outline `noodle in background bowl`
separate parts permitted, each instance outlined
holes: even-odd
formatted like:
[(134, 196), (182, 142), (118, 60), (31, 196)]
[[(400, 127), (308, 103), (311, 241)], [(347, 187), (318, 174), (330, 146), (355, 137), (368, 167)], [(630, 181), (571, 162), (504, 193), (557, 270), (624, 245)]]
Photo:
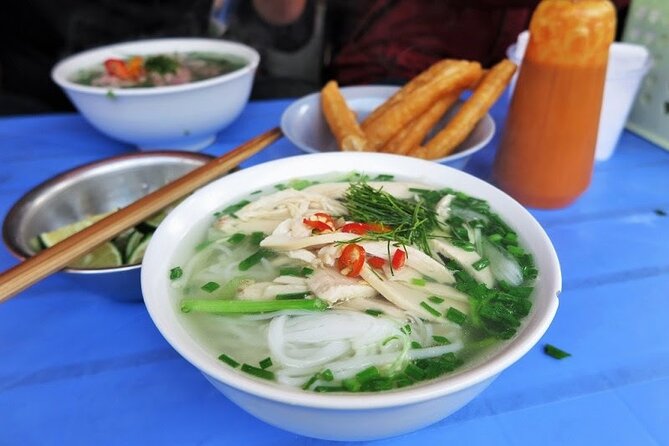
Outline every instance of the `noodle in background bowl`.
[[(519, 359), (535, 345), (548, 328), (557, 310), (561, 281), (560, 266), (551, 241), (536, 220), (519, 204), (509, 196), (487, 183), (461, 171), (429, 161), (387, 154), (342, 152), (338, 153), (305, 155), (273, 161), (231, 174), (199, 190), (173, 210), (156, 231), (144, 258), (142, 270), (142, 289), (146, 306), (156, 326), (169, 343), (187, 360), (202, 372), (209, 381), (229, 399), (254, 416), (277, 427), (306, 436), (336, 440), (368, 440), (388, 437), (414, 431), (443, 419), (469, 402), (485, 389), (501, 372)], [(521, 242), (534, 256), (539, 273), (533, 298), (533, 307), (516, 336), (503, 344), (489, 356), (449, 375), (394, 391), (350, 394), (325, 394), (302, 391), (259, 380), (231, 368), (206, 351), (185, 328), (179, 309), (179, 296), (170, 285), (169, 270), (187, 258), (213, 220), (213, 214), (227, 204), (234, 203), (251, 192), (296, 178), (295, 172), (301, 172), (301, 178), (354, 171), (370, 174), (392, 174), (399, 180), (410, 180), (438, 187), (450, 187), (488, 201), (493, 209), (518, 232)]]
[[(294, 144), (302, 150), (309, 153), (338, 152), (340, 151), (334, 138), (321, 111), (320, 98), (320, 92), (305, 96), (292, 103), (284, 112), (281, 119), (281, 128), (285, 136)], [(495, 132), (495, 123), (490, 115), (486, 114), (476, 125), (470, 134), (450, 155), (433, 161), (459, 169), (464, 169), (471, 156), (487, 146)], [(377, 107), (384, 102), (401, 88), (396, 86), (371, 85), (346, 87), (341, 88), (341, 92), (351, 110), (355, 113), (360, 122)], [(441, 130), (454, 114), (460, 104), (456, 103), (436, 125), (428, 137)]]

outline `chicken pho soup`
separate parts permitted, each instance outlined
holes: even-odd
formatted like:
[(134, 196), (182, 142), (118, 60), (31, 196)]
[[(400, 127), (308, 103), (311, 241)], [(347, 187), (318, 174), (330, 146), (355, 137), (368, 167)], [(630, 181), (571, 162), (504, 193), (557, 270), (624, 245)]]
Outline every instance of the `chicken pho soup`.
[(395, 181), (391, 175), (367, 176), (353, 173), (346, 178), (299, 180), (252, 193), (237, 203), (223, 204), (198, 246), (187, 247), (191, 258), (172, 264), (169, 274), (187, 330), (227, 367), (282, 385), (318, 392), (375, 392), (400, 388), (448, 374), (477, 360), (495, 345), (514, 336), (531, 309), (533, 286), (537, 273), (531, 254), (520, 244), (516, 232), (492, 210), (486, 202), (451, 189), (436, 189), (424, 184)]

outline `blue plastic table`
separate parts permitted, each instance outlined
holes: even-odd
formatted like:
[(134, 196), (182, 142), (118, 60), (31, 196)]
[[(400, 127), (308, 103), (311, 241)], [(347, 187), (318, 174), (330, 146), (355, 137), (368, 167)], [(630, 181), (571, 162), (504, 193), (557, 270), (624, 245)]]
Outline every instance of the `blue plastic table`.
[[(564, 286), (556, 319), (539, 345), (504, 373), (481, 396), (451, 417), (418, 432), (377, 442), (381, 445), (475, 444), (514, 445), (669, 445), (669, 215), (669, 153), (631, 134), (625, 132), (612, 159), (597, 165), (591, 187), (575, 204), (565, 210), (533, 212), (553, 240), (563, 267)], [(315, 445), (328, 443), (293, 435), (260, 422), (227, 400), (169, 346), (154, 327), (143, 305), (118, 303), (73, 286), (69, 279), (60, 273), (41, 282), (0, 307), (0, 445)], [(83, 163), (134, 150), (100, 135), (77, 114), (0, 118), (0, 217), (26, 191), (55, 174)], [(252, 102), (233, 125), (222, 132), (207, 152), (218, 155), (276, 124), (288, 101)], [(244, 163), (249, 165), (301, 153), (285, 139)], [(484, 179), (488, 177), (497, 139), (470, 162), (467, 170)], [(550, 342), (574, 355), (560, 362), (543, 354), (542, 344)], [(0, 248), (0, 270), (17, 263), (5, 249)], [(502, 100), (491, 113), (501, 126), (507, 106)]]

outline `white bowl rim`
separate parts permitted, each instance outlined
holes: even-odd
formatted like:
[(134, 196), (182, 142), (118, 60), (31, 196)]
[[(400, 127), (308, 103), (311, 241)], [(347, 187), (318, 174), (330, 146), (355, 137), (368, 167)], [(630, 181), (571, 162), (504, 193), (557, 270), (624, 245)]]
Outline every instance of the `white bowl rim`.
[[(295, 113), (295, 110), (301, 106), (306, 102), (314, 101), (320, 94), (320, 92), (315, 92), (304, 96), (293, 101), (284, 111), (281, 116), (280, 122), (280, 126), (284, 134), (292, 143), (305, 152), (310, 153), (328, 153), (307, 145), (294, 136), (294, 132), (288, 122), (289, 116)], [(487, 114), (481, 119), (491, 130), (482, 140), (467, 150), (457, 152), (442, 158), (429, 160), (438, 163), (444, 163), (453, 162), (466, 157), (470, 156), (484, 148), (490, 143), (496, 132), (496, 123), (489, 113), (485, 113)], [(368, 91), (382, 94), (389, 97), (402, 87), (396, 85), (378, 84), (371, 84), (367, 85), (347, 86), (339, 88), (345, 98), (348, 93), (356, 93)]]
[[(141, 281), (145, 304), (152, 320), (167, 342), (184, 358), (203, 373), (238, 390), (261, 398), (296, 406), (335, 410), (363, 410), (404, 406), (438, 398), (454, 393), (493, 378), (526, 354), (539, 340), (548, 328), (557, 310), (562, 281), (558, 258), (551, 241), (534, 217), (521, 205), (505, 193), (486, 182), (458, 169), (424, 160), (391, 154), (348, 152), (327, 153), (299, 155), (275, 160), (244, 169), (215, 181), (196, 192), (174, 209), (156, 230), (144, 258)], [(309, 392), (290, 388), (252, 378), (237, 370), (227, 367), (202, 349), (176, 321), (177, 330), (186, 334), (181, 338), (172, 323), (166, 319), (174, 310), (171, 305), (167, 305), (169, 288), (167, 270), (159, 272), (167, 292), (156, 295), (147, 292), (157, 281), (150, 277), (155, 264), (173, 255), (174, 245), (168, 253), (159, 251), (170, 240), (165, 227), (172, 225), (183, 229), (178, 222), (180, 208), (185, 209), (210, 190), (224, 189), (225, 183), (263, 178), (284, 165), (303, 168), (304, 162), (320, 162), (328, 167), (337, 156), (349, 158), (352, 166), (371, 166), (367, 169), (357, 169), (369, 173), (382, 172), (389, 173), (372, 162), (382, 157), (399, 165), (409, 179), (429, 169), (439, 169), (450, 175), (472, 181), (496, 195), (503, 201), (505, 207), (510, 206), (523, 215), (532, 231), (539, 237), (546, 252), (549, 271), (540, 271), (540, 277), (547, 282), (551, 293), (545, 297), (547, 304), (543, 314), (536, 314), (532, 332), (526, 326), (497, 353), (491, 359), (451, 376), (436, 379), (428, 383), (407, 387), (393, 391), (374, 393), (333, 394)], [(325, 169), (313, 175), (327, 174)]]
[[(138, 40), (116, 43), (86, 50), (69, 56), (61, 60), (51, 69), (51, 79), (63, 89), (103, 96), (108, 94), (110, 90), (117, 96), (145, 96), (183, 92), (207, 87), (228, 81), (245, 75), (256, 70), (260, 60), (260, 55), (255, 49), (242, 43), (219, 39), (209, 38), (190, 37), (186, 38), (161, 38)], [(247, 63), (242, 67), (231, 72), (211, 78), (185, 84), (150, 87), (136, 87), (130, 88), (89, 86), (79, 84), (70, 80), (63, 72), (67, 65), (76, 65), (79, 60), (98, 54), (104, 54), (112, 51), (123, 50), (131, 51), (131, 48), (147, 45), (162, 44), (168, 45), (185, 44), (191, 44), (196, 47), (203, 44), (215, 44), (221, 46), (221, 51), (228, 49), (234, 49), (248, 53)], [(79, 70), (87, 68), (90, 64), (76, 68)]]

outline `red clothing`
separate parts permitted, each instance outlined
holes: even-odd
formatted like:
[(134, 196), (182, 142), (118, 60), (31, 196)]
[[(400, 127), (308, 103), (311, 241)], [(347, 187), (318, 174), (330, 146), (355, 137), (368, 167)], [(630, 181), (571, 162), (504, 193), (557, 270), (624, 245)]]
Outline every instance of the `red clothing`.
[[(540, 0), (368, 0), (367, 8), (360, 8), (365, 12), (353, 27), (353, 35), (344, 42), (332, 61), (332, 74), (342, 84), (389, 83), (399, 83), (411, 78), (439, 59), (446, 58), (456, 58), (480, 61), (484, 66), (489, 66), (504, 58), (507, 47), (515, 41), (518, 34), (528, 28), (532, 12)], [(615, 0), (618, 7), (626, 6), (630, 0)]]

